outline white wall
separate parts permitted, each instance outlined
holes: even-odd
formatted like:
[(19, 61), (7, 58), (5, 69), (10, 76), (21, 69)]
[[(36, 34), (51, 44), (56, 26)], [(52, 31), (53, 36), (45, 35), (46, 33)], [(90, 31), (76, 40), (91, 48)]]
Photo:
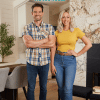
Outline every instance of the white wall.
[[(0, 8), (0, 16), (1, 14), (1, 6)], [(1, 15), (0, 17), (0, 25), (1, 23)]]
[[(0, 62), (2, 62), (2, 58), (0, 54)], [(0, 17), (0, 25), (1, 23), (1, 15)], [(1, 7), (0, 9), (0, 16), (1, 14)]]
[(14, 8), (15, 7), (18, 6), (23, 3), (30, 1), (28, 0), (15, 0), (13, 3)]
[(14, 30), (13, 16), (13, 1), (12, 0), (6, 1), (7, 0), (2, 0), (1, 3), (1, 7), (0, 5), (1, 9), (1, 16), (0, 14), (1, 18), (1, 23), (6, 23), (10, 25), (8, 28), (9, 28), (9, 34), (13, 34)]
[[(9, 31), (8, 29), (9, 34), (8, 32), (9, 35), (14, 35), (14, 23), (13, 10), (13, 0), (0, 0), (0, 2), (1, 14), (0, 15), (1, 23), (6, 23), (10, 25), (9, 27), (8, 25), (8, 27)], [(16, 46), (12, 47), (13, 54), (7, 57), (5, 57), (4, 61), (7, 62), (14, 62), (16, 58), (15, 47)]]
[(26, 24), (26, 4), (23, 5), (18, 8), (18, 31), (19, 37), (22, 37), (22, 32), (24, 31), (23, 28)]
[(33, 18), (31, 12), (32, 12), (31, 7), (34, 3), (28, 2), (26, 4), (26, 16), (27, 20), (26, 18), (26, 24), (28, 24), (32, 22), (33, 20)]

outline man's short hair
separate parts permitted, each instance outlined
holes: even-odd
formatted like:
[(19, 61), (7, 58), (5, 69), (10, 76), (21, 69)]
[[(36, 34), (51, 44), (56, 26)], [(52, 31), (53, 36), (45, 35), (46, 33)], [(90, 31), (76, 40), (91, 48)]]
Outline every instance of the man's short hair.
[(43, 11), (43, 5), (38, 3), (36, 3), (33, 5), (32, 5), (31, 9), (32, 7), (32, 13), (34, 8), (35, 7), (41, 7), (42, 9), (42, 13)]

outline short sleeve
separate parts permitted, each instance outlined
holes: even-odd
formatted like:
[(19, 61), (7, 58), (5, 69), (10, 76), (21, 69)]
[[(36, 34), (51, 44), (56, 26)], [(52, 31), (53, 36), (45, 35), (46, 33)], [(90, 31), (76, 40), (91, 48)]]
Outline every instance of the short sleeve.
[(85, 34), (84, 32), (83, 32), (78, 28), (77, 29), (77, 38), (83, 39), (81, 38), (86, 35)]
[(55, 31), (53, 26), (51, 24), (49, 30), (50, 28), (49, 33), (49, 35), (55, 35)]
[(25, 35), (29, 35), (29, 33), (27, 29), (27, 25), (25, 25), (24, 28), (24, 33), (23, 31), (22, 36)]
[(56, 30), (55, 32), (56, 38), (58, 35), (58, 30)]

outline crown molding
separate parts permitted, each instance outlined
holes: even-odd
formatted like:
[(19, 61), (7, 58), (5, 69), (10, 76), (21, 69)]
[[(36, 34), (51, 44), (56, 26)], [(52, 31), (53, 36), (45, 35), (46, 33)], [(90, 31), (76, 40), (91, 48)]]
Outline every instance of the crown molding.
[(13, 6), (18, 8), (19, 7), (27, 3), (29, 0), (15, 0), (13, 4)]

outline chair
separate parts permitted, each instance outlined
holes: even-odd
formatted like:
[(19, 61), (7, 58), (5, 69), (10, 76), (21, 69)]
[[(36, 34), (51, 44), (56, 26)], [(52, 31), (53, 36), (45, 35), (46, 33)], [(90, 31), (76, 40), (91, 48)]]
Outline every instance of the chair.
[(1, 92), (3, 92), (4, 91), (7, 78), (8, 77), (9, 69), (8, 67), (4, 68), (0, 68), (0, 100), (2, 99), (1, 96)]
[(10, 75), (9, 75), (7, 79), (6, 86), (4, 86), (8, 89), (12, 89), (13, 91), (13, 100), (16, 100), (15, 93), (15, 91), (14, 90), (22, 87), (26, 98), (27, 99), (26, 91), (25, 86), (29, 85), (28, 84), (27, 77), (27, 73), (26, 66), (17, 66), (17, 68), (16, 66)]

